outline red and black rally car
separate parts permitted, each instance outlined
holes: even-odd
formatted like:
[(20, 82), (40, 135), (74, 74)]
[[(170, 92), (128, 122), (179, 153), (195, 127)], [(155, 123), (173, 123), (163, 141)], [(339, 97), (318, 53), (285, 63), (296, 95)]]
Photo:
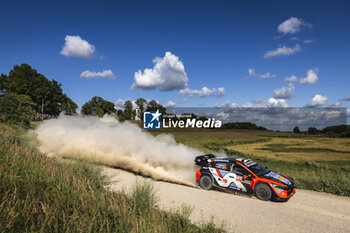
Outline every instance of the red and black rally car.
[(273, 172), (253, 161), (245, 158), (232, 158), (234, 157), (222, 158), (216, 157), (212, 154), (208, 154), (195, 157), (195, 164), (201, 167), (196, 172), (196, 178), (197, 182), (201, 188), (208, 190), (214, 186), (220, 188), (237, 191), (249, 194), (254, 195), (259, 199), (265, 201), (269, 200), (286, 201), (295, 194), (294, 184), (291, 179), (281, 174)]

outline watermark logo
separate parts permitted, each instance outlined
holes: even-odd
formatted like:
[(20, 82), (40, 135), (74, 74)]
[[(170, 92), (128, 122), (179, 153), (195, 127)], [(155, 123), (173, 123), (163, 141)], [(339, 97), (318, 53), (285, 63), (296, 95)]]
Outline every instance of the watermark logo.
[(143, 129), (177, 128), (220, 128), (222, 124), (221, 120), (217, 120), (214, 118), (209, 118), (205, 117), (200, 120), (196, 115), (192, 114), (163, 114), (158, 111), (146, 112), (143, 113)]
[(143, 128), (146, 129), (160, 129), (161, 127), (161, 114), (158, 109), (156, 112), (144, 112), (143, 115)]

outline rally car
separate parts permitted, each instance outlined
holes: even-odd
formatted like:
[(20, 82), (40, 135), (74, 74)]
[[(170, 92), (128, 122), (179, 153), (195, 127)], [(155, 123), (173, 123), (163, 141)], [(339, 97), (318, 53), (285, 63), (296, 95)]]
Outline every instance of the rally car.
[(286, 201), (295, 194), (294, 184), (291, 179), (281, 174), (273, 172), (253, 161), (245, 158), (235, 158), (231, 157), (227, 158), (219, 158), (211, 154), (208, 154), (195, 157), (195, 164), (201, 167), (196, 172), (196, 180), (201, 188), (208, 190), (214, 187), (221, 188), (228, 190), (241, 192), (256, 196), (258, 199), (266, 201), (269, 200), (282, 201)]

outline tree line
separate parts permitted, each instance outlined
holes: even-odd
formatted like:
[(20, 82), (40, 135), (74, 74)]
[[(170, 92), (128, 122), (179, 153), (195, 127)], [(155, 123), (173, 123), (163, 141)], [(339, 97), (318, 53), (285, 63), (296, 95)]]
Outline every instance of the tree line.
[[(104, 116), (106, 114), (114, 114), (119, 117), (117, 118), (121, 121), (127, 120), (131, 120), (135, 119), (136, 115), (136, 109), (133, 104), (130, 100), (124, 101), (124, 109), (116, 109), (114, 103), (105, 100), (101, 97), (96, 96), (87, 102), (82, 106), (81, 114), (86, 115), (94, 115), (100, 117)], [(148, 101), (142, 98), (138, 98), (135, 102), (136, 107), (139, 108), (140, 112), (147, 111), (156, 111), (158, 110), (162, 113), (166, 113), (166, 108), (155, 100)], [(141, 119), (143, 114), (140, 114)]]
[[(6, 122), (10, 124), (19, 125), (24, 127), (28, 127), (31, 121), (37, 117), (42, 118), (47, 116), (54, 117), (63, 112), (70, 114), (76, 114), (78, 105), (65, 94), (62, 89), (62, 84), (53, 79), (50, 80), (26, 63), (19, 65), (15, 65), (8, 75), (1, 73), (0, 78), (0, 121)], [(129, 100), (125, 101), (123, 110), (121, 109), (117, 110), (114, 103), (105, 100), (101, 97), (95, 96), (84, 104), (82, 108), (81, 114), (86, 115), (94, 115), (100, 117), (106, 114), (116, 114), (120, 120), (131, 120), (135, 118), (137, 110), (133, 108), (133, 103)], [(167, 109), (155, 100), (147, 101), (143, 98), (139, 98), (134, 102), (141, 111), (155, 111), (159, 109), (160, 112), (165, 113)]]
[(17, 124), (28, 127), (31, 120), (38, 114), (42, 117), (44, 115), (56, 116), (62, 111), (72, 114), (76, 113), (77, 104), (68, 97), (62, 90), (62, 84), (53, 79), (50, 80), (27, 64), (22, 64), (20, 65), (15, 65), (8, 75), (2, 73), (0, 76), (0, 120), (13, 124)]
[(293, 132), (293, 133), (298, 134), (314, 134), (325, 135), (333, 137), (350, 137), (350, 125), (338, 125), (336, 126), (332, 126), (326, 127), (321, 130), (320, 130), (315, 127), (309, 127), (307, 131), (301, 132), (298, 126), (294, 127)]

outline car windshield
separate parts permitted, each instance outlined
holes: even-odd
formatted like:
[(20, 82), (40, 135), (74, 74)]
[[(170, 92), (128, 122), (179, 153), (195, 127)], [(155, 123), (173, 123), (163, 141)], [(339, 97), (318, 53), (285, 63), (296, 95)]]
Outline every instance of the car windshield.
[(262, 176), (270, 172), (269, 171), (269, 170), (261, 165), (260, 165), (256, 163), (255, 164), (248, 167), (250, 170), (258, 176)]

